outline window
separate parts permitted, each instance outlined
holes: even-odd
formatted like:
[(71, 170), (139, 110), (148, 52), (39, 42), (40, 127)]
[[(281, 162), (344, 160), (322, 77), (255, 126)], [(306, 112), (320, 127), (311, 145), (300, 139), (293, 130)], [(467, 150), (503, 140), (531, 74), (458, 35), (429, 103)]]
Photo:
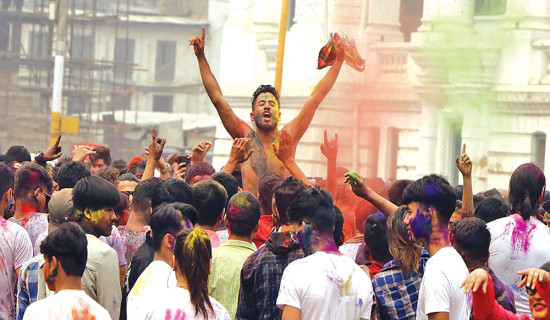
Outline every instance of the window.
[(69, 96), (68, 103), (67, 114), (81, 114), (86, 112), (86, 102), (84, 98), (70, 97)]
[(400, 9), (399, 20), (401, 24), (401, 30), (403, 34), (405, 42), (410, 42), (412, 33), (417, 31), (418, 27), (422, 24), (421, 20), (423, 13), (423, 6), (424, 0), (401, 0)]
[(156, 112), (172, 112), (173, 102), (173, 96), (171, 95), (154, 95), (153, 98), (153, 111)]
[(506, 0), (475, 0), (475, 15), (489, 16), (494, 15), (504, 15), (506, 11)]
[(107, 108), (105, 108), (109, 111), (116, 110), (114, 111), (121, 110), (130, 110), (131, 108), (131, 94), (120, 93), (119, 94), (115, 94), (111, 95), (111, 101), (107, 104)]
[(78, 35), (76, 34), (72, 36), (71, 47), (70, 53), (72, 58), (76, 58), (91, 59), (91, 35)]
[(176, 46), (176, 41), (157, 41), (156, 69), (155, 78), (156, 81), (173, 81), (174, 79), (175, 66)]
[(398, 154), (399, 148), (399, 129), (394, 127), (390, 127), (387, 131), (387, 160), (386, 162), (388, 166), (386, 170), (386, 179), (396, 179), (397, 173)]
[(379, 156), (380, 134), (380, 127), (372, 127), (368, 129), (368, 151), (367, 174), (367, 178), (374, 178), (378, 176), (378, 160)]
[(545, 158), (546, 138), (546, 134), (541, 132), (536, 132), (533, 136), (533, 163), (542, 170), (544, 170)]
[[(135, 39), (117, 38), (115, 42), (115, 46), (114, 59), (115, 62), (121, 62), (134, 63), (134, 55)], [(126, 75), (128, 79), (132, 78), (133, 67), (129, 66), (125, 66), (121, 64), (115, 64), (115, 78), (120, 79), (124, 79), (125, 73), (125, 68), (127, 68)]]
[(41, 56), (45, 56), (49, 55), (47, 45), (46, 38), (46, 34), (42, 32), (38, 31), (29, 31), (29, 42), (27, 54), (32, 55)]

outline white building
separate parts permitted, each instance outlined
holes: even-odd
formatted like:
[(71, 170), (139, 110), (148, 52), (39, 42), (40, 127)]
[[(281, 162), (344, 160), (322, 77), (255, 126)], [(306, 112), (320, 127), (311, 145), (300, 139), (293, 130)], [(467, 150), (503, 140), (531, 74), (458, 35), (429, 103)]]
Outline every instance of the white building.
[[(348, 67), (343, 68), (336, 85), (319, 108), (312, 124), (298, 147), (297, 160), (307, 175), (324, 177), (326, 166), (319, 149), (324, 128), (338, 133), (340, 142), (339, 164), (371, 177), (394, 178), (415, 178), (434, 172), (444, 175), (454, 184), (460, 183), (455, 161), (463, 143), (467, 143), (467, 152), (474, 162), (474, 192), (494, 187), (507, 188), (510, 174), (519, 164), (532, 161), (550, 173), (550, 153), (546, 153), (546, 137), (550, 129), (550, 3), (546, 0), (476, 0), (291, 0), (293, 22), (286, 39), (281, 109), (283, 122), (291, 120), (326, 70), (316, 70), (318, 51), (328, 39), (327, 32), (344, 32), (356, 40), (360, 53), (368, 61), (365, 72), (359, 73)], [(251, 94), (260, 83), (274, 83), (274, 63), (281, 1), (263, 0), (228, 0), (228, 12), (223, 31), (219, 79), (223, 92), (242, 119), (249, 119)], [(223, 127), (218, 126), (214, 157), (215, 167), (220, 167), (228, 156), (230, 140)]]

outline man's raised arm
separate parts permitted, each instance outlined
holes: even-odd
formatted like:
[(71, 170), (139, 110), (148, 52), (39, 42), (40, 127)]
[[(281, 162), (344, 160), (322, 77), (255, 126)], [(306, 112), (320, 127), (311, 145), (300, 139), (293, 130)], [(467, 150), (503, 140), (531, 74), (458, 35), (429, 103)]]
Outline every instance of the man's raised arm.
[(291, 133), (294, 143), (297, 143), (301, 138), (309, 126), (318, 107), (328, 93), (332, 88), (338, 76), (344, 60), (344, 51), (342, 47), (341, 39), (337, 39), (331, 33), (331, 39), (333, 43), (336, 56), (336, 61), (327, 73), (315, 87), (311, 95), (305, 103), (297, 116), (284, 127)]
[(205, 27), (202, 27), (202, 32), (201, 36), (194, 36), (189, 39), (189, 45), (194, 47), (194, 51), (198, 61), (202, 81), (206, 91), (211, 101), (214, 105), (220, 117), (225, 128), (232, 137), (233, 139), (241, 137), (246, 137), (253, 129), (245, 122), (238, 118), (225, 98), (223, 97), (222, 92), (211, 70), (205, 55), (204, 53), (205, 35)]

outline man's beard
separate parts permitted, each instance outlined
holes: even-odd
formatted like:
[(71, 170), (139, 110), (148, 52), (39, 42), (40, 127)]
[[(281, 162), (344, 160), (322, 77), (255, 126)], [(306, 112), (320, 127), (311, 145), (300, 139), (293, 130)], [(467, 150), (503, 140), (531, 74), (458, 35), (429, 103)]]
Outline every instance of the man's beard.
[(255, 115), (254, 120), (257, 129), (263, 131), (271, 131), (276, 129), (278, 124), (276, 120), (272, 117), (271, 122), (267, 122), (263, 121), (263, 118), (262, 113), (259, 113)]

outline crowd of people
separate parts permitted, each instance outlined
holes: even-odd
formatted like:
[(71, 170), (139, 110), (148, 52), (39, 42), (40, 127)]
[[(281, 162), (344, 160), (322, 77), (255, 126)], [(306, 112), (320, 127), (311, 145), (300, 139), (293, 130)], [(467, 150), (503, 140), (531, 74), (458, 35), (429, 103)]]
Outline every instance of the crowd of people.
[(333, 39), (336, 60), (296, 117), (279, 130), (280, 96), (272, 86), (262, 85), (252, 95), (251, 126), (234, 114), (211, 72), (204, 54), (205, 31), (188, 41), (195, 51), (204, 86), (224, 125), (234, 139), (227, 163), (218, 171), (203, 160), (213, 145), (205, 140), (195, 146), (191, 154), (163, 154), (166, 140), (153, 134), (146, 153), (127, 162), (112, 159), (108, 146), (77, 146), (70, 157), (63, 157), (60, 136), (55, 144), (33, 157), (24, 146), (12, 146), (0, 159), (0, 319), (111, 319), (115, 320), (252, 319), (431, 319), (550, 319), (546, 303), (550, 303), (550, 193), (545, 190), (545, 174), (532, 163), (520, 165), (511, 176), (508, 190), (492, 189), (474, 194), (472, 187), (472, 164), (465, 147), (455, 160), (464, 184), (452, 187), (441, 175), (431, 174), (417, 180), (365, 178), (338, 165), (338, 136), (330, 140), (326, 131), (319, 149), (326, 159), (327, 173), (324, 179), (307, 178), (294, 160), (296, 146), (308, 127), (318, 106), (334, 84), (345, 58), (337, 39)]

